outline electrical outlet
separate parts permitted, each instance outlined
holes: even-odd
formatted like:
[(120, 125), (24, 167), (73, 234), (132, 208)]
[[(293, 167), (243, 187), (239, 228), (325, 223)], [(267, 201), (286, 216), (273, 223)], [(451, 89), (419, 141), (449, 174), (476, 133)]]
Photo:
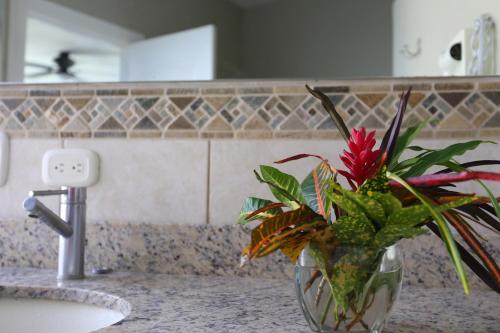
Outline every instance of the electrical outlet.
[(84, 149), (54, 149), (46, 152), (43, 157), (42, 168), (42, 179), (45, 184), (51, 186), (86, 187), (90, 186), (96, 183), (98, 179), (99, 169), (99, 159), (97, 154), (92, 151)]

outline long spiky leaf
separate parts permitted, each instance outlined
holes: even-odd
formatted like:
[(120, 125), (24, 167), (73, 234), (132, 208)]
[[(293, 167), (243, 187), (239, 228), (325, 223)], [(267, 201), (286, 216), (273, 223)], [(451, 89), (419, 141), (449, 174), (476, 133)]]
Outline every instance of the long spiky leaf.
[(444, 242), (449, 253), (463, 287), (465, 293), (469, 295), (470, 291), (468, 280), (461, 260), (460, 254), (457, 249), (456, 243), (450, 230), (441, 212), (435, 209), (428, 201), (403, 179), (396, 175), (389, 172), (387, 172), (387, 177), (402, 185), (407, 190), (411, 193), (427, 207), (431, 213), (434, 220), (437, 224), (440, 232), (443, 237)]
[(457, 215), (450, 211), (444, 211), (443, 214), (449, 222), (457, 231), (470, 248), (474, 251), (484, 264), (490, 272), (495, 279), (496, 283), (500, 285), (500, 269), (494, 260), (470, 231), (461, 217)]
[(397, 141), (401, 127), (408, 102), (411, 92), (411, 86), (406, 93), (401, 95), (399, 104), (398, 111), (385, 135), (384, 136), (380, 148), (382, 151), (382, 162), (387, 163), (391, 162), (392, 157)]
[(322, 104), (325, 109), (329, 114), (332, 120), (336, 125), (342, 136), (346, 142), (350, 139), (350, 135), (349, 131), (342, 118), (336, 109), (330, 98), (323, 93), (317, 89), (313, 89), (308, 85), (306, 85), (306, 89), (315, 97), (321, 100)]
[[(489, 172), (473, 171), (464, 171), (460, 172), (456, 172), (444, 174), (438, 174), (426, 175), (422, 176), (410, 177), (405, 179), (408, 184), (415, 186), (436, 186), (453, 183), (479, 179), (484, 180), (500, 181), (500, 173)], [(400, 187), (404, 185), (402, 185), (396, 181), (393, 181), (389, 183), (392, 186)]]
[[(456, 163), (458, 164), (456, 166), (462, 167), (460, 168), (465, 169), (472, 167), (480, 166), (493, 165), (500, 165), (500, 160), (476, 160), (478, 161), (474, 161), (463, 163)], [(446, 163), (442, 163), (442, 165), (448, 167), (435, 173), (436, 174), (450, 173), (451, 172), (456, 171), (456, 167), (449, 164), (447, 161)]]
[[(457, 247), (461, 257), (467, 265), (484, 283), (492, 289), (499, 293), (500, 293), (500, 287), (495, 281), (492, 277), (487, 269), (477, 261), (475, 257), (468, 252), (463, 246), (457, 243)], [(435, 223), (431, 222), (426, 224), (429, 229), (444, 242), (438, 227)]]

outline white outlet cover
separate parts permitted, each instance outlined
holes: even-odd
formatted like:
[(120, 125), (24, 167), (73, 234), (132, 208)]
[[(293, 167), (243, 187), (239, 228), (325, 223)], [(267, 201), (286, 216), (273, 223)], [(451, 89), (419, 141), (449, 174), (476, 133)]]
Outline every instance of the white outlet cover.
[(95, 152), (85, 149), (53, 149), (44, 153), (42, 164), (42, 179), (45, 184), (51, 186), (84, 187), (88, 187), (96, 183), (99, 177), (99, 157)]
[(10, 155), (9, 149), (10, 145), (9, 144), (9, 139), (8, 135), (4, 132), (0, 132), (0, 187), (4, 185), (7, 181), (8, 172), (9, 164), (9, 153)]

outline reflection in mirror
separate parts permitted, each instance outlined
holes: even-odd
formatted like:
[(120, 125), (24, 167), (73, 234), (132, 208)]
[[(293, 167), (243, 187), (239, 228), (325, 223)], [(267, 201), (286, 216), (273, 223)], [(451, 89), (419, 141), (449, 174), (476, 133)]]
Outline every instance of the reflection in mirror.
[(315, 78), (332, 79), (391, 76), (496, 75), (499, 53), (494, 50), (500, 39), (495, 27), (500, 17), (500, 0), (210, 0), (0, 0), (0, 46), (0, 74), (4, 81), (35, 83), (49, 82), (158, 81), (176, 80), (251, 79), (294, 79)]

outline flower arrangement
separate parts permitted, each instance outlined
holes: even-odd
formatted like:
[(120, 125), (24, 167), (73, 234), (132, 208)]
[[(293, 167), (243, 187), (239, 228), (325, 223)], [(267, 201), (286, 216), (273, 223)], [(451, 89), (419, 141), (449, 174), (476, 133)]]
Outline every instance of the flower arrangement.
[[(481, 180), (500, 181), (500, 173), (472, 171), (471, 167), (500, 164), (498, 160), (482, 160), (459, 164), (455, 158), (488, 142), (478, 140), (453, 144), (443, 149), (429, 149), (412, 145), (412, 141), (429, 122), (425, 121), (400, 133), (411, 89), (401, 95), (397, 113), (378, 147), (374, 131), (369, 133), (363, 128), (349, 130), (329, 98), (320, 91), (306, 86), (310, 93), (321, 101), (347, 143), (347, 148), (340, 157), (346, 169), (337, 169), (324, 157), (312, 154), (300, 154), (275, 162), (281, 164), (305, 158), (319, 158), (319, 163), (300, 184), (295, 177), (263, 164), (255, 175), (259, 182), (267, 184), (276, 201), (251, 197), (246, 200), (241, 211), (239, 222), (245, 224), (256, 220), (261, 222), (251, 231), (251, 243), (243, 250), (242, 263), (255, 258), (262, 257), (279, 250), (295, 263), (304, 249), (308, 250), (318, 267), (304, 287), (306, 293), (316, 279), (321, 280), (317, 288), (328, 286), (335, 305), (324, 310), (333, 312), (337, 322), (346, 321), (349, 309), (357, 308), (356, 315), (345, 324), (348, 332), (354, 322), (363, 322), (359, 317), (366, 311), (366, 284), (374, 277), (372, 273), (379, 263), (381, 251), (405, 238), (411, 238), (424, 234), (429, 230), (443, 241), (466, 294), (470, 292), (464, 262), (493, 290), (500, 293), (500, 269), (478, 239), (478, 235), (471, 224), (476, 223), (495, 231), (500, 232), (500, 209), (497, 199)], [(455, 183), (473, 180), (484, 186), (487, 196), (459, 192), (453, 189)], [(411, 151), (416, 156), (401, 160), (404, 151)], [(425, 174), (432, 166), (443, 168), (434, 174)], [(456, 241), (452, 228), (460, 236), (461, 242)], [(337, 257), (335, 263), (327, 260), (333, 255)]]

